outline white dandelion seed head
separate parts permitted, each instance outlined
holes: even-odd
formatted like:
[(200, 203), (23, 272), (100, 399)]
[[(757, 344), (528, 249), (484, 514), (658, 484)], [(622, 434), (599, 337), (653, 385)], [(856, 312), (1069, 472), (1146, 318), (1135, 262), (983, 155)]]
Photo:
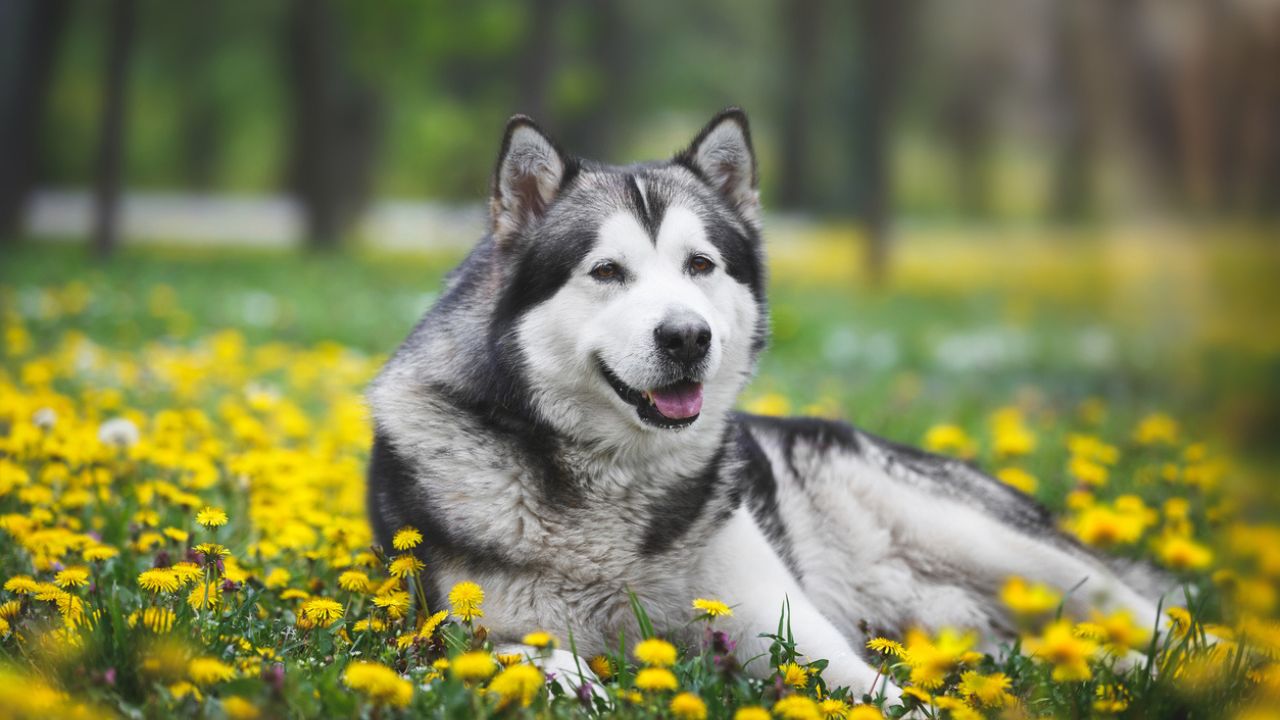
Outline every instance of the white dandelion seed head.
[(98, 428), (98, 439), (105, 444), (127, 448), (132, 446), (140, 440), (140, 432), (137, 426), (130, 419), (117, 417), (104, 421)]
[(32, 417), (32, 422), (38, 427), (45, 430), (51, 429), (57, 422), (57, 412), (47, 406), (36, 411)]

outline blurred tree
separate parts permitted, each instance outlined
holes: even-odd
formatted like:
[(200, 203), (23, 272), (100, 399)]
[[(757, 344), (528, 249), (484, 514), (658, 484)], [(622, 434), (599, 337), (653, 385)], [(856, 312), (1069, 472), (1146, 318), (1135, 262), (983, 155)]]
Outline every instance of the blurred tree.
[(862, 55), (853, 89), (855, 99), (850, 135), (853, 139), (854, 195), (853, 207), (864, 229), (866, 245), (866, 267), (873, 282), (882, 282), (886, 275), (890, 248), (890, 223), (893, 207), (891, 164), (891, 125), (899, 94), (899, 73), (905, 56), (902, 51), (910, 15), (909, 0), (882, 2), (878, 0), (855, 0), (855, 33)]
[(795, 209), (814, 202), (809, 190), (811, 145), (808, 141), (811, 132), (810, 111), (815, 99), (817, 80), (817, 63), (822, 27), (823, 3), (819, 0), (794, 0), (780, 4), (778, 8), (782, 15), (782, 31), (785, 38), (785, 54), (786, 80), (782, 85), (780, 132), (780, 166), (777, 179), (777, 204), (784, 208)]
[(24, 203), (35, 179), (38, 148), (54, 66), (65, 32), (69, 6), (68, 0), (13, 0), (0, 3), (0, 157), (5, 158), (0, 164), (0, 244), (15, 241), (20, 231)]
[(287, 46), (293, 125), (289, 184), (300, 200), (305, 218), (306, 238), (312, 248), (327, 249), (336, 247), (367, 204), (371, 191), (381, 131), (381, 101), (372, 88), (354, 78), (343, 64), (344, 49), (340, 44), (333, 10), (327, 0), (294, 0), (289, 17)]
[(593, 93), (588, 99), (585, 110), (567, 121), (565, 135), (574, 139), (572, 151), (587, 157), (604, 160), (613, 159), (631, 109), (636, 55), (630, 25), (620, 0), (585, 0), (580, 3), (585, 11), (588, 28), (586, 65), (591, 72)]
[(1057, 3), (1052, 6), (1051, 55), (1054, 108), (1050, 128), (1055, 141), (1048, 216), (1058, 222), (1071, 223), (1087, 218), (1094, 213), (1093, 180), (1099, 136), (1100, 112), (1090, 104), (1086, 59), (1082, 56), (1088, 51), (1088, 33), (1083, 24), (1086, 7), (1073, 3)]
[(134, 43), (136, 9), (134, 0), (111, 0), (108, 18), (108, 36), (103, 97), (94, 198), (94, 222), (92, 246), (96, 256), (105, 257), (114, 252), (119, 240), (119, 206), (122, 189), (129, 66)]
[(183, 25), (180, 29), (184, 39), (179, 48), (179, 62), (184, 80), (177, 89), (182, 122), (181, 174), (185, 187), (200, 191), (209, 191), (213, 185), (218, 156), (223, 152), (220, 128), (222, 114), (211, 90), (210, 75), (211, 62), (218, 38), (224, 35), (219, 31), (220, 7), (217, 3), (198, 2), (187, 5), (182, 18)]
[(556, 29), (562, 6), (561, 0), (529, 0), (529, 14), (527, 30), (519, 57), (519, 112), (530, 116), (542, 123), (550, 122), (548, 98), (551, 79), (557, 63)]

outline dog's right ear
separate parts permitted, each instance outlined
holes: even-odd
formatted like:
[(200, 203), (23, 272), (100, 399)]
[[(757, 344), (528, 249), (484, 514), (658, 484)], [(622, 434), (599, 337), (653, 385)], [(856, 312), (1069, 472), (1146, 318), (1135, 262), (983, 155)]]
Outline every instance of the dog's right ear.
[(508, 121), (494, 177), (490, 204), (491, 230), (496, 240), (503, 241), (524, 230), (541, 219), (559, 192), (574, 166), (573, 161), (560, 151), (556, 144), (542, 132), (530, 118), (517, 114)]

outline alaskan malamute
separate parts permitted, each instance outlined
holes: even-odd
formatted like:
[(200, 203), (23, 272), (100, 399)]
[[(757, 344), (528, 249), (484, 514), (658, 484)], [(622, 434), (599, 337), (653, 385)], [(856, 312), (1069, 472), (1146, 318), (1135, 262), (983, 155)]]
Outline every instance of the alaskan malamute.
[(492, 187), (490, 231), (448, 279), (445, 291), (384, 368), (368, 392), (377, 429), (369, 472), (368, 506), (379, 542), (388, 547), (395, 530), (410, 524), (421, 531), (431, 605), (455, 582), (473, 579), (487, 589), (484, 622), (496, 640), (514, 642), (536, 628), (575, 638), (579, 653), (594, 654), (616, 646), (620, 631), (638, 637), (627, 591), (634, 592), (660, 628), (679, 639), (696, 597), (717, 597), (735, 608), (727, 623), (746, 659), (768, 648), (758, 634), (774, 628), (786, 598), (799, 650), (810, 659), (828, 658), (827, 683), (897, 697), (897, 687), (871, 687), (877, 673), (859, 655), (867, 633), (949, 626), (979, 628), (987, 638), (1008, 638), (1014, 627), (997, 597), (1006, 578), (1016, 575), (1070, 589), (1069, 609), (1122, 607), (1144, 622), (1156, 619), (1150, 584), (1065, 537), (1037, 502), (961, 462), (897, 445), (837, 421), (756, 417), (732, 410), (767, 342), (768, 324), (756, 163), (746, 115), (731, 108), (715, 116), (688, 146), (669, 160), (617, 167), (570, 157), (527, 117), (513, 117), (506, 126)]

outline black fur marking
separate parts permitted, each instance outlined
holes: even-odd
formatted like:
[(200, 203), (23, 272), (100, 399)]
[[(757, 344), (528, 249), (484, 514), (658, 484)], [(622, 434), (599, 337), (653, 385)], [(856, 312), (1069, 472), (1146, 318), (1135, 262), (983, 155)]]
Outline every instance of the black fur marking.
[(738, 453), (744, 463), (734, 495), (744, 497), (755, 519), (773, 547), (797, 580), (802, 579), (801, 571), (794, 557), (791, 541), (781, 517), (778, 505), (778, 487), (769, 458), (739, 418), (735, 418), (738, 431), (735, 439)]
[[(442, 517), (434, 502), (421, 483), (417, 483), (414, 469), (395, 449), (382, 431), (375, 431), (368, 473), (368, 506), (376, 541), (387, 552), (392, 552), (392, 540), (396, 531), (409, 524), (421, 532), (424, 540), (413, 552), (428, 566), (441, 560), (461, 560), (474, 571), (519, 568), (523, 566), (518, 560), (506, 556), (501, 549), (491, 545), (471, 542), (450, 532), (446, 518)], [(439, 608), (441, 601), (440, 588), (433, 586), (430, 573), (424, 576), (428, 607)]]
[(724, 458), (726, 441), (702, 472), (673, 487), (663, 496), (655, 500), (649, 507), (647, 514), (647, 523), (640, 550), (642, 554), (649, 556), (664, 553), (680, 540), (703, 515), (706, 508), (720, 486), (721, 464)]
[(653, 243), (656, 245), (658, 229), (661, 223), (661, 216), (654, 213), (645, 193), (641, 191), (635, 174), (627, 174), (626, 178), (627, 190), (634, 215), (638, 219)]
[(801, 487), (805, 485), (806, 475), (795, 463), (795, 450), (797, 441), (803, 439), (808, 447), (819, 453), (825, 453), (834, 447), (856, 453), (860, 451), (860, 444), (853, 426), (843, 422), (811, 417), (790, 417), (786, 418), (740, 414), (738, 419), (748, 425), (765, 429), (779, 440), (785, 461), (791, 473)]

